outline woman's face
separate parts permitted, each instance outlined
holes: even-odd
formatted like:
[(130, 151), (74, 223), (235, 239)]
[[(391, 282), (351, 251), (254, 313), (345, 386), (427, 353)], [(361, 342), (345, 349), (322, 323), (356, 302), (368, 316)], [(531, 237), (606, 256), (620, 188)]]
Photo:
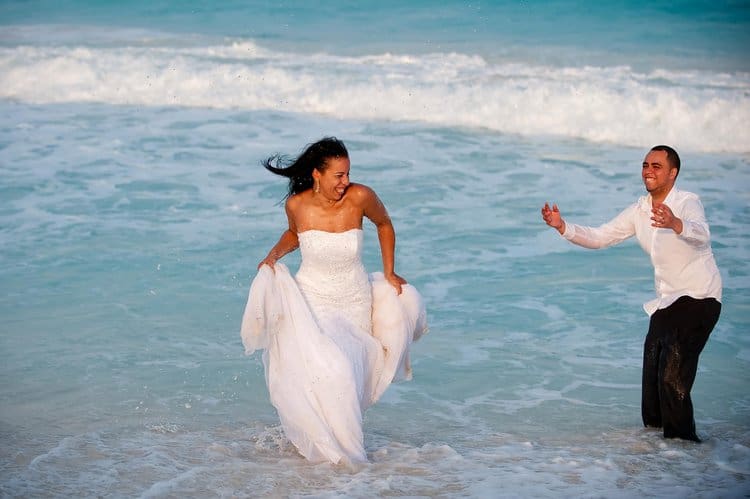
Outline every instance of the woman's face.
[(350, 183), (349, 176), (350, 166), (350, 162), (349, 158), (343, 157), (334, 157), (326, 159), (326, 168), (322, 171), (315, 169), (314, 174), (319, 183), (319, 190), (318, 194), (320, 194), (331, 200), (340, 200), (343, 196)]

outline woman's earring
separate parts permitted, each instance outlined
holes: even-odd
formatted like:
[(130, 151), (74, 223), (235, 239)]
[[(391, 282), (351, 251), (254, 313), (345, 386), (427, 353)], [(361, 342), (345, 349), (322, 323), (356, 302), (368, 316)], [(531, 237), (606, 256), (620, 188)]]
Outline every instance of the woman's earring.
[(320, 188), (319, 184), (319, 180), (316, 179), (314, 185), (314, 191), (315, 193), (319, 193)]

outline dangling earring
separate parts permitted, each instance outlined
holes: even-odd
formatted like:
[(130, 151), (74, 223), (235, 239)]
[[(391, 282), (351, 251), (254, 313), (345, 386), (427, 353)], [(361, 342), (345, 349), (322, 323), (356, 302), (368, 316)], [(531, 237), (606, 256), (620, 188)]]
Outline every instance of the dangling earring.
[(314, 185), (314, 191), (315, 193), (319, 193), (320, 188), (319, 184), (319, 180), (316, 179)]

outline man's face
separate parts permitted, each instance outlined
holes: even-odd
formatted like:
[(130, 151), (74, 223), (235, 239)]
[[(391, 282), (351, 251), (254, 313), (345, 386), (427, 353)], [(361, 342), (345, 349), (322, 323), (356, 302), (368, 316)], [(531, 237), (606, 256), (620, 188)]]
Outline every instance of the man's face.
[(642, 165), (642, 178), (647, 191), (653, 194), (658, 194), (664, 192), (668, 192), (673, 186), (677, 173), (677, 169), (670, 166), (668, 160), (666, 151), (650, 151), (645, 158)]

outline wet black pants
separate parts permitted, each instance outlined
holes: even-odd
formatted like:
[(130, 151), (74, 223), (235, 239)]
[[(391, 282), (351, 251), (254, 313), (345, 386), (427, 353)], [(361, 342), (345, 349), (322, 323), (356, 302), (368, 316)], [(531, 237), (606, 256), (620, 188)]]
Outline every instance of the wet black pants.
[(700, 441), (696, 434), (692, 403), (690, 393), (696, 374), (699, 355), (703, 349), (720, 315), (721, 303), (712, 298), (699, 299), (683, 296), (667, 308), (658, 310), (652, 315), (644, 346), (642, 382), (642, 416), (644, 425), (651, 427), (663, 427), (664, 437)]

